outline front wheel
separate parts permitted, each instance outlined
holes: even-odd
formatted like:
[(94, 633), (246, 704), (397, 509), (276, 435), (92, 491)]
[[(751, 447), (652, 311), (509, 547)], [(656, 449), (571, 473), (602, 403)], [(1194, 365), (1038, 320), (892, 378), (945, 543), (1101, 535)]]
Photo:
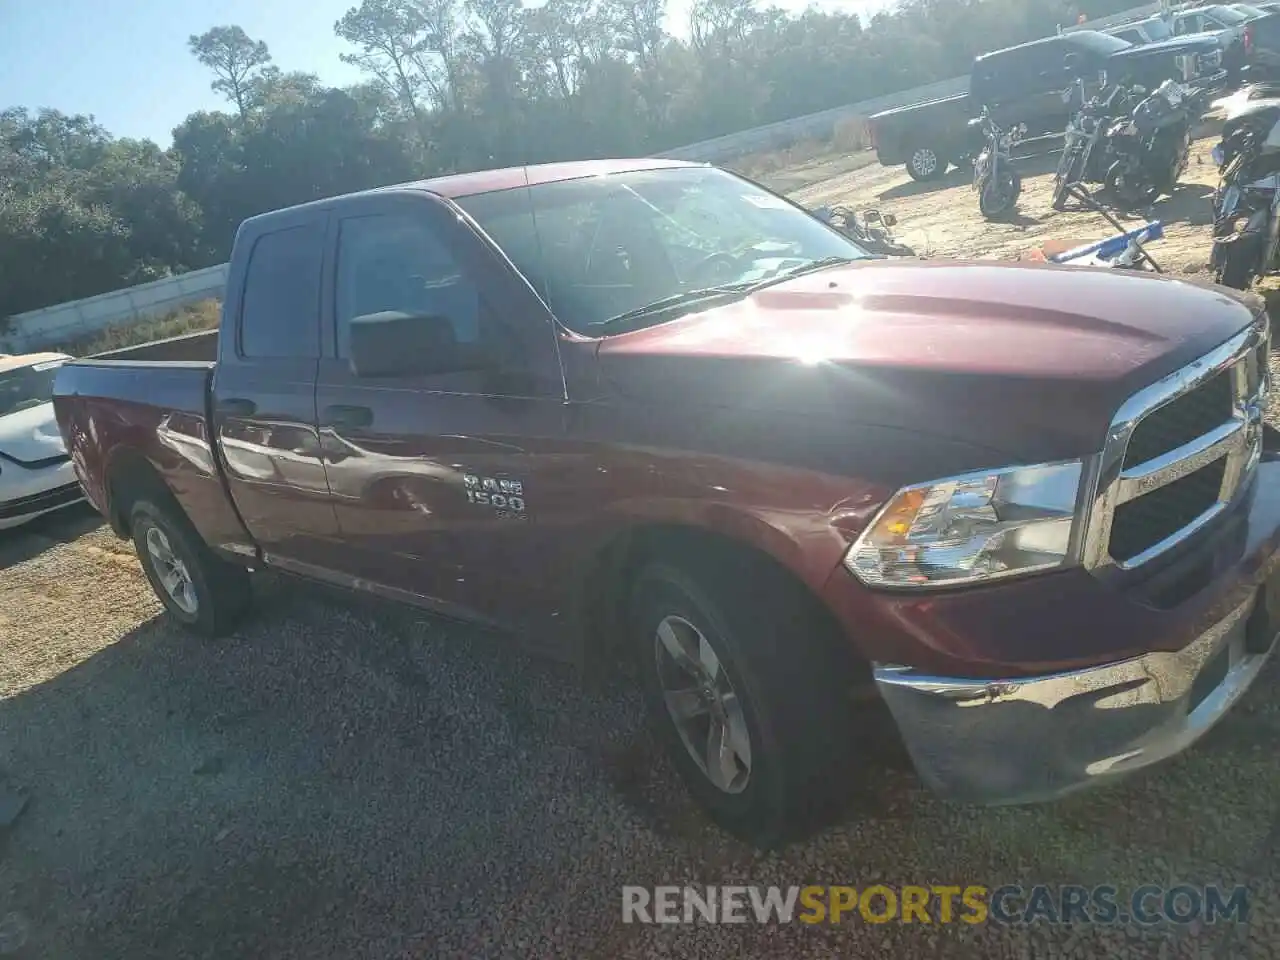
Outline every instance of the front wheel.
[(223, 561), (211, 551), (176, 505), (160, 504), (142, 499), (132, 507), (130, 522), (136, 551), (143, 570), (155, 593), (169, 614), (190, 632), (208, 637), (221, 635), (233, 627), (248, 607), (250, 595), (247, 571)]
[(846, 695), (849, 675), (835, 655), (841, 644), (800, 590), (746, 558), (714, 550), (696, 564), (655, 562), (642, 569), (633, 591), (631, 620), (650, 721), (692, 796), (717, 824), (737, 837), (768, 848), (809, 830), (815, 813), (829, 812), (829, 803), (850, 762), (846, 749), (853, 727)]
[(1021, 176), (1014, 170), (1004, 168), (996, 178), (988, 177), (979, 187), (979, 203), (980, 211), (984, 218), (990, 220), (1008, 216), (1015, 208), (1022, 189)]
[(1079, 180), (1076, 169), (1079, 164), (1080, 154), (1078, 150), (1067, 148), (1062, 154), (1055, 177), (1052, 206), (1057, 211), (1064, 211), (1069, 187)]
[(910, 176), (917, 181), (928, 181), (937, 179), (944, 175), (947, 165), (937, 150), (929, 147), (920, 146), (912, 149), (907, 161), (906, 168)]

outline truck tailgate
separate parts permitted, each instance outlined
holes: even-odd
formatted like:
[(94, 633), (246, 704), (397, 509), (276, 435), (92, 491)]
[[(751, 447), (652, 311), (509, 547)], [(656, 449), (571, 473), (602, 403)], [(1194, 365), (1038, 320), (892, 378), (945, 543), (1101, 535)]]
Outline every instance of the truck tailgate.
[(128, 520), (113, 493), (126, 478), (158, 474), (208, 545), (240, 552), (253, 547), (228, 496), (211, 442), (209, 398), (213, 361), (150, 361), (90, 358), (67, 363), (60, 369), (54, 388), (54, 405), (59, 427), (88, 498), (119, 532), (125, 532)]

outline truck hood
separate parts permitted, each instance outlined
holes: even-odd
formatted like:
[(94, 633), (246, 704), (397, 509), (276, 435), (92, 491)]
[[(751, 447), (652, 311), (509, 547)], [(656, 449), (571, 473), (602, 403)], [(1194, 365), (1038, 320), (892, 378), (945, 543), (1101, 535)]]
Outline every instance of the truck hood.
[(65, 455), (65, 447), (55, 419), (53, 404), (49, 402), (0, 417), (0, 455), (22, 463), (36, 463)]
[(600, 342), (599, 372), (607, 388), (642, 403), (723, 406), (752, 417), (777, 412), (944, 436), (1033, 462), (1097, 453), (1119, 404), (1135, 392), (1197, 358), (1249, 325), (1256, 316), (1248, 301), (1225, 289), (1149, 274), (1046, 265), (875, 260), (830, 269), (765, 288), (742, 301)]

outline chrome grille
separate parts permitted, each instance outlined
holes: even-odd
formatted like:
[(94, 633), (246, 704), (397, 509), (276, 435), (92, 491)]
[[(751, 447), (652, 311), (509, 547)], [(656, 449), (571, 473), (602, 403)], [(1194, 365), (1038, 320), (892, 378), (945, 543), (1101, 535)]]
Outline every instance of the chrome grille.
[(1231, 418), (1235, 399), (1234, 370), (1227, 369), (1208, 379), (1200, 386), (1175, 398), (1144, 417), (1135, 427), (1129, 441), (1123, 462), (1126, 468), (1150, 461), (1200, 437)]
[(1082, 553), (1086, 566), (1095, 569), (1112, 565), (1131, 570), (1156, 558), (1204, 527), (1226, 508), (1253, 473), (1261, 453), (1261, 421), (1270, 379), (1266, 369), (1271, 337), (1265, 316), (1219, 348), (1130, 398), (1113, 419), (1099, 464), (1096, 495), (1086, 529)]

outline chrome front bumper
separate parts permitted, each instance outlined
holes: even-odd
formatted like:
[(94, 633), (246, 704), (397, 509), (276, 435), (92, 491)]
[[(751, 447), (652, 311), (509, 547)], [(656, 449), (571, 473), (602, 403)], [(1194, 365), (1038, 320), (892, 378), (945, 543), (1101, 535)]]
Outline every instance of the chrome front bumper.
[(1270, 587), (1261, 586), (1245, 601), (1179, 652), (1158, 652), (1094, 668), (1037, 677), (986, 681), (962, 680), (923, 675), (906, 667), (878, 667), (874, 675), (922, 779), (939, 793), (957, 799), (989, 804), (1025, 803), (1051, 799), (1158, 762), (1183, 751), (1210, 729), (1248, 689), (1275, 648), (1280, 612), (1280, 582), (1273, 575)]

